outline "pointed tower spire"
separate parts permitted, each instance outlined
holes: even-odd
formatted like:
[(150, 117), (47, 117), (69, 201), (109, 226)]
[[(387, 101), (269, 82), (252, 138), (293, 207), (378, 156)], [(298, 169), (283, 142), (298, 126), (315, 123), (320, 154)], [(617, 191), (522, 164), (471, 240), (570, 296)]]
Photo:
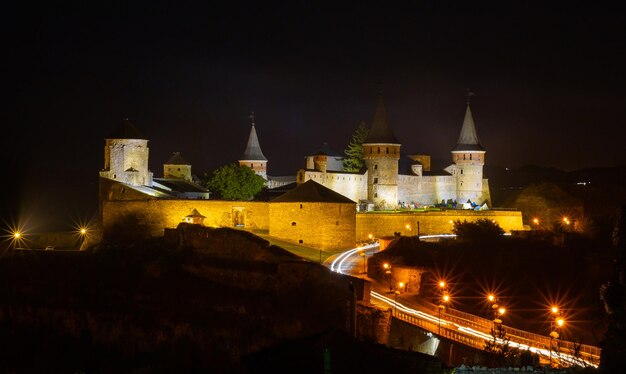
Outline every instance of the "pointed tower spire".
[(468, 102), (464, 119), (461, 131), (458, 140), (457, 144), (453, 151), (484, 151), (479, 138), (477, 134), (476, 129), (471, 110), (469, 103), (469, 93), (468, 95)]
[(364, 144), (401, 144), (399, 142), (393, 133), (388, 123), (386, 109), (382, 93), (383, 92), (379, 88), (378, 101), (375, 113), (370, 130)]
[(267, 161), (267, 159), (264, 155), (261, 150), (256, 131), (255, 126), (255, 121), (254, 112), (248, 117), (251, 119), (251, 129), (248, 141), (247, 146), (243, 154), (240, 158), (240, 160), (251, 161)]

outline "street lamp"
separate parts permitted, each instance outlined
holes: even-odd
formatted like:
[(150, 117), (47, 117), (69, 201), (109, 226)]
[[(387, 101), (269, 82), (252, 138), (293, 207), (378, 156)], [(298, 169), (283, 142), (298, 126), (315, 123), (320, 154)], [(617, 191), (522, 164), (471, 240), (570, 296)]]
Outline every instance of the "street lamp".
[(403, 290), (404, 286), (405, 288), (405, 283), (403, 282), (399, 282), (399, 283), (398, 285), (400, 290)]
[[(552, 359), (553, 341), (558, 339), (559, 337), (558, 329), (564, 326), (565, 321), (563, 317), (561, 316), (559, 308), (556, 306), (551, 306), (551, 312), (554, 318), (551, 318), (550, 329), (550, 335), (549, 333), (550, 341), (550, 367), (552, 367)], [(558, 342), (557, 347), (558, 349)]]
[(446, 293), (442, 296), (441, 300), (441, 304), (439, 306), (438, 325), (438, 335), (441, 335), (441, 314), (444, 309), (445, 309), (447, 304), (450, 300), (450, 296)]
[(410, 237), (411, 235), (411, 226), (410, 224), (406, 224), (406, 226), (405, 226), (408, 231)]
[(391, 265), (388, 263), (384, 263), (383, 266), (385, 270), (386, 268), (386, 274), (390, 275), (389, 276), (389, 292), (392, 292), (392, 278)]

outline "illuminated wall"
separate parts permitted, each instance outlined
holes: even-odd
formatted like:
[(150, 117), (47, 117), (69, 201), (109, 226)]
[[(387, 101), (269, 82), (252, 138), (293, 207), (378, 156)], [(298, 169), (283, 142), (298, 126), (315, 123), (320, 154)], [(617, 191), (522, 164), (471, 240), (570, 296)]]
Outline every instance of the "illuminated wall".
[(297, 178), (297, 183), (301, 184), (309, 180), (312, 180), (343, 195), (356, 202), (367, 199), (367, 172), (363, 174), (351, 173), (342, 173), (328, 172), (324, 173), (319, 171), (306, 170), (302, 169), (298, 171)]
[(337, 250), (355, 247), (356, 208), (355, 204), (335, 203), (311, 203), (305, 202), (299, 203), (283, 202), (269, 203), (269, 234), (274, 237), (300, 244), (317, 248)]
[(397, 232), (404, 236), (416, 235), (419, 221), (420, 235), (452, 233), (453, 226), (451, 222), (458, 220), (474, 221), (480, 219), (486, 219), (495, 220), (506, 232), (523, 230), (522, 215), (521, 211), (499, 211), (495, 210), (479, 211), (468, 211), (448, 210), (449, 211), (410, 213), (379, 213), (373, 212), (356, 214), (356, 241), (367, 241), (369, 233), (376, 237), (392, 236)]
[(152, 172), (149, 171), (148, 164), (149, 153), (148, 140), (136, 139), (106, 139), (105, 150), (105, 162), (104, 169), (100, 172), (100, 176), (135, 186), (145, 185), (152, 186)]

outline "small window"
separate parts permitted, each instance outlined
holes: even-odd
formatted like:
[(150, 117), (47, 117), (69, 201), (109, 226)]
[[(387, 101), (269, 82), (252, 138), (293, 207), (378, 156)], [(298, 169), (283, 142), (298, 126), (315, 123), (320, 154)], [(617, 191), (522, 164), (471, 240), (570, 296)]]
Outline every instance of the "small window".
[(291, 225), (292, 226), (296, 226), (296, 222), (292, 222)]
[(374, 178), (374, 179), (373, 183), (376, 184), (378, 183), (378, 178)]
[(463, 169), (461, 169), (460, 172), (460, 174), (463, 174)]
[(375, 170), (377, 170), (377, 166), (379, 165), (375, 164), (374, 167)]
[(386, 147), (386, 154), (389, 154), (389, 149), (390, 148)]
[(250, 168), (253, 168), (253, 163), (251, 163), (250, 166)]
[(303, 244), (303, 240), (301, 238), (298, 242), (299, 244)]
[(378, 147), (378, 152), (380, 155), (380, 147)]
[(336, 221), (336, 226), (340, 225), (339, 224), (339, 221)]
[(303, 207), (303, 204), (300, 204), (300, 209), (304, 208)]
[(377, 199), (378, 196), (377, 192), (376, 194), (375, 192), (374, 197), (376, 197)]
[(464, 161), (466, 159), (466, 155), (464, 153), (463, 158)]
[(468, 155), (470, 156), (470, 160), (472, 160), (472, 154)]

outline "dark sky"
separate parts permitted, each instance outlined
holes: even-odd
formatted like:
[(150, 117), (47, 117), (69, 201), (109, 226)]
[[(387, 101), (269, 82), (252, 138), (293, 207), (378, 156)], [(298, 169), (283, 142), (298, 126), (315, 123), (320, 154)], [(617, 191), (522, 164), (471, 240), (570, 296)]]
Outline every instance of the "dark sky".
[(96, 207), (98, 171), (102, 168), (104, 139), (126, 116), (150, 139), (150, 167), (156, 177), (162, 176), (162, 165), (174, 151), (181, 151), (197, 175), (237, 159), (243, 152), (250, 127), (248, 115), (254, 109), (262, 149), (268, 158), (270, 175), (290, 175), (304, 165), (304, 156), (325, 142), (342, 152), (359, 122), (372, 120), (379, 81), (382, 85), (389, 118), (404, 153), (427, 152), (436, 160), (446, 160), (457, 139), (464, 113), (466, 88), (477, 94), (471, 101), (475, 119), (490, 164), (511, 167), (533, 164), (570, 170), (594, 166), (612, 166), (626, 163), (626, 17), (622, 11), (578, 8), (544, 9), (523, 5), (519, 8), (479, 10), (472, 1), (463, 2), (465, 8), (412, 6), (393, 8), (355, 4), (322, 6), (320, 2), (292, 1), (279, 6), (263, 2), (225, 6), (226, 2), (148, 1), (129, 4), (86, 2), (82, 5), (21, 3), (20, 8), (5, 8), (3, 17), (5, 92), (10, 98), (4, 111), (2, 150), (6, 164), (2, 174), (7, 220), (31, 216), (34, 221), (52, 217), (86, 217)]

